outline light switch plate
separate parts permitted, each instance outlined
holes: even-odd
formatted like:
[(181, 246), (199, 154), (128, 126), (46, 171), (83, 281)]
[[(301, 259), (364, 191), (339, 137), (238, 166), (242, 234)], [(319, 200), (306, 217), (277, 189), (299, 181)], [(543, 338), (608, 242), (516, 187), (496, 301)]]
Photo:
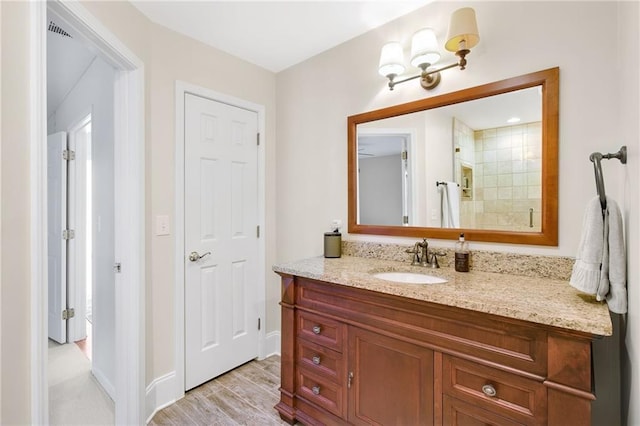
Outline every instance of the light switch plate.
[(165, 215), (159, 215), (157, 216), (156, 217), (156, 235), (159, 236), (169, 235), (170, 234), (169, 223), (169, 216)]

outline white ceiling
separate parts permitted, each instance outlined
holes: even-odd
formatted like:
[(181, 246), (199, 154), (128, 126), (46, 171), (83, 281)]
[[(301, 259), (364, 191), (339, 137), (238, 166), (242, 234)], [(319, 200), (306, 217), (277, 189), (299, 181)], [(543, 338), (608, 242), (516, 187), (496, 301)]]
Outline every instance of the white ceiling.
[(287, 1), (158, 1), (136, 0), (131, 3), (152, 21), (271, 71), (278, 72), (397, 18), (427, 4), (433, 0), (404, 0), (348, 1), (344, 0), (314, 1), (291, 0)]
[[(433, 0), (394, 1), (390, 0), (364, 1), (346, 1), (342, 0), (314, 1), (291, 0), (287, 1), (164, 1), (135, 0), (131, 3), (152, 21), (274, 72), (278, 72), (418, 8)], [(52, 112), (62, 101), (95, 58), (96, 54), (74, 38), (72, 28), (63, 27), (71, 38), (48, 31), (48, 111)], [(58, 25), (64, 24), (55, 14), (48, 17)]]

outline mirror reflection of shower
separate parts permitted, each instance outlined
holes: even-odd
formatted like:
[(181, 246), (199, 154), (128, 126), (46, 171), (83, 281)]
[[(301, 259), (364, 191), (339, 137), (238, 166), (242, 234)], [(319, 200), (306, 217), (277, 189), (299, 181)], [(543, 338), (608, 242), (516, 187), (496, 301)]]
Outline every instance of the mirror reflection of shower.
[[(536, 86), (512, 92), (421, 111), (360, 123), (356, 128), (359, 169), (356, 188), (357, 223), (365, 225), (382, 225), (438, 228), (445, 227), (525, 232), (540, 232), (542, 213), (542, 107), (540, 86)], [(439, 181), (456, 182), (460, 188), (457, 213), (451, 215), (443, 209), (441, 192), (434, 183)], [(393, 173), (386, 166), (375, 173), (365, 166), (392, 154), (396, 156)], [(406, 136), (408, 159), (402, 164), (402, 139), (392, 140)], [(392, 182), (398, 193), (388, 192)], [(382, 179), (382, 170), (393, 174)], [(397, 174), (403, 175), (398, 182)], [(362, 181), (363, 177), (372, 181)]]
[(541, 122), (511, 123), (491, 128), (472, 128), (460, 119), (454, 118), (453, 128), (454, 162), (454, 178), (461, 188), (460, 212), (461, 228), (527, 231), (540, 231), (542, 195), (541, 191), (542, 139)]

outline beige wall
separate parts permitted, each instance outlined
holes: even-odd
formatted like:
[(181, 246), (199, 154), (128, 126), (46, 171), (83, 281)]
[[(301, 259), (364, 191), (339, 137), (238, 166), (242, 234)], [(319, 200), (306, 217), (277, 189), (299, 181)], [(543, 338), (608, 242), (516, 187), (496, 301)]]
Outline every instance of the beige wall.
[[(630, 359), (627, 366), (631, 402), (640, 399), (640, 319), (640, 294), (638, 211), (638, 114), (638, 2), (505, 2), (474, 2), (482, 41), (470, 54), (467, 71), (449, 70), (444, 73), (439, 87), (427, 93), (416, 82), (404, 83), (389, 93), (384, 79), (377, 74), (379, 48), (385, 41), (399, 39), (408, 44), (413, 31), (431, 25), (442, 43), (450, 13), (461, 4), (453, 2), (432, 3), (413, 13), (279, 73), (277, 77), (278, 172), (277, 176), (278, 204), (283, 207), (278, 214), (278, 261), (284, 261), (322, 254), (322, 233), (330, 219), (339, 218), (347, 222), (347, 187), (346, 116), (556, 66), (560, 66), (560, 118), (559, 247), (539, 247), (471, 242), (471, 248), (526, 253), (575, 256), (580, 235), (583, 209), (588, 200), (596, 194), (589, 154), (594, 151), (615, 152), (624, 142), (630, 147), (631, 159), (626, 167), (615, 160), (603, 165), (608, 193), (624, 205), (630, 238), (629, 327), (626, 340)], [(347, 235), (347, 239), (411, 243), (416, 240), (376, 236)], [(640, 407), (631, 405), (631, 420), (640, 425)], [(433, 241), (437, 245), (453, 246), (453, 241)], [(608, 69), (603, 79), (602, 65)]]
[(269, 267), (274, 263), (275, 245), (275, 194), (274, 189), (275, 177), (275, 78), (274, 74), (198, 43), (158, 26), (154, 25), (151, 32), (153, 43), (150, 65), (148, 116), (152, 124), (148, 131), (147, 175), (151, 186), (148, 190), (150, 209), (147, 225), (147, 232), (151, 240), (149, 256), (151, 270), (147, 271), (152, 283), (146, 299), (154, 308), (147, 311), (147, 351), (147, 377), (152, 379), (173, 370), (173, 358), (174, 334), (166, 332), (173, 329), (174, 279), (173, 238), (153, 236), (154, 217), (160, 214), (167, 214), (172, 217), (175, 210), (175, 154), (175, 81), (179, 80), (204, 87), (265, 106), (267, 181), (267, 259), (267, 289), (268, 293), (267, 332), (280, 328), (277, 301), (279, 297), (278, 283)]
[[(475, 2), (483, 42), (471, 53), (467, 71), (447, 71), (435, 92), (426, 92), (407, 82), (390, 92), (376, 71), (379, 45), (398, 36), (409, 37), (415, 29), (432, 24), (442, 40), (448, 16), (456, 4), (438, 2), (274, 76), (270, 73), (153, 25), (126, 2), (88, 2), (85, 6), (146, 63), (146, 87), (147, 347), (147, 383), (173, 369), (173, 237), (157, 237), (152, 234), (153, 218), (159, 214), (174, 215), (174, 80), (179, 79), (266, 106), (267, 144), (267, 253), (268, 303), (267, 331), (279, 330), (278, 281), (270, 269), (272, 262), (322, 254), (322, 235), (332, 218), (341, 218), (346, 224), (346, 119), (348, 115), (555, 66), (560, 66), (560, 246), (552, 248), (472, 243), (472, 247), (521, 252), (574, 255), (579, 238), (582, 207), (594, 194), (592, 168), (587, 158), (591, 151), (615, 151), (623, 143), (629, 144), (630, 158), (626, 168), (614, 163), (604, 165), (607, 189), (624, 207), (629, 243), (629, 311), (627, 336), (626, 395), (633, 401), (640, 399), (640, 321), (640, 271), (636, 260), (640, 255), (640, 201), (637, 184), (640, 180), (638, 124), (638, 59), (630, 51), (637, 53), (638, 3), (599, 3)], [(29, 210), (28, 92), (28, 3), (0, 2), (1, 64), (12, 64), (2, 69), (2, 123), (0, 153), (1, 228), (0, 261), (5, 266), (0, 273), (0, 332), (2, 336), (0, 359), (1, 424), (29, 424), (30, 376), (29, 222), (24, 213)], [(640, 424), (640, 406), (629, 404), (629, 424)], [(593, 66), (594, 57), (598, 65), (607, 64), (610, 78), (603, 78), (601, 67)], [(397, 238), (369, 237), (383, 242)]]
[(629, 152), (628, 164), (624, 168), (617, 165), (605, 169), (606, 179), (613, 173), (617, 174), (621, 183), (618, 192), (623, 192), (621, 207), (624, 211), (627, 246), (628, 286), (628, 314), (626, 320), (627, 327), (623, 355), (622, 370), (623, 390), (623, 422), (626, 416), (627, 425), (640, 425), (640, 349), (640, 262), (640, 188), (640, 123), (637, 119), (640, 115), (640, 83), (638, 74), (640, 49), (638, 43), (640, 36), (639, 24), (640, 20), (640, 2), (619, 2), (618, 7), (619, 30), (617, 36), (618, 57), (614, 67), (615, 72), (619, 76), (615, 79), (620, 82), (616, 92), (619, 104), (620, 121), (614, 124), (619, 125), (619, 132), (611, 136), (618, 145), (627, 144)]
[[(270, 269), (275, 259), (275, 75), (270, 72), (153, 24), (127, 2), (87, 2), (83, 5), (145, 63), (146, 151), (146, 325), (146, 383), (174, 370), (174, 262), (173, 257), (174, 237), (157, 237), (153, 234), (156, 215), (166, 214), (174, 218), (175, 98), (175, 81), (180, 80), (265, 106), (266, 192), (266, 245), (267, 307), (266, 332), (279, 330), (279, 282)], [(29, 94), (28, 31), (28, 3), (1, 2), (2, 63), (13, 65), (2, 70), (2, 144), (1, 148), (2, 192), (2, 263), (14, 265), (11, 270), (3, 269), (1, 277), (2, 329), (1, 424), (30, 424), (30, 394), (29, 361), (30, 357), (29, 230), (28, 212), (29, 208), (29, 103), (25, 94)]]
[[(2, 210), (0, 207), (0, 401), (2, 401), (2, 334), (2, 314), (1, 316), (2, 308)], [(0, 200), (2, 199), (2, 134), (0, 130)], [(0, 93), (2, 93), (2, 67), (1, 69), (2, 61), (2, 32), (0, 29)], [(2, 128), (2, 103), (0, 100), (0, 129)], [(0, 402), (0, 422), (2, 418), (2, 405)], [(0, 22), (2, 22), (2, 8), (0, 4)]]
[[(415, 82), (404, 83), (391, 92), (386, 88), (385, 79), (376, 73), (380, 47), (386, 40), (401, 39), (407, 42), (417, 28), (433, 25), (440, 40), (444, 38), (449, 15), (460, 4), (439, 1), (282, 72), (277, 75), (278, 145), (278, 204), (288, 206), (278, 216), (278, 259), (285, 260), (322, 253), (322, 233), (329, 219), (340, 218), (346, 223), (347, 212), (346, 141), (346, 116), (494, 81), (556, 66), (560, 66), (560, 245), (553, 248), (493, 244), (472, 243), (472, 247), (555, 255), (575, 255), (581, 226), (582, 209), (587, 199), (595, 194), (592, 169), (588, 157), (591, 151), (618, 149), (611, 136), (619, 130), (614, 124), (618, 119), (617, 78), (608, 79), (595, 86), (600, 70), (585, 66), (585, 58), (597, 52), (599, 63), (615, 63), (617, 57), (614, 49), (617, 24), (615, 3), (599, 2), (570, 3), (566, 2), (474, 2), (482, 41), (468, 56), (469, 64), (465, 71), (449, 70), (444, 73), (439, 87), (432, 91), (425, 91)], [(620, 187), (619, 177), (607, 175), (609, 188), (613, 191)], [(589, 22), (601, 28), (597, 35), (589, 29)], [(392, 238), (374, 237), (388, 242)], [(453, 54), (443, 56), (443, 62)]]
[(1, 2), (2, 14), (2, 64), (12, 64), (2, 69), (2, 143), (1, 147), (2, 171), (2, 199), (1, 203), (2, 229), (1, 251), (3, 268), (1, 278), (2, 304), (1, 308), (2, 346), (1, 364), (2, 377), (1, 390), (2, 424), (29, 424), (30, 376), (29, 370), (30, 350), (30, 312), (29, 215), (24, 213), (29, 211), (29, 105), (28, 101), (29, 85), (27, 78), (29, 72), (28, 3)]
[(146, 305), (146, 353), (146, 375), (148, 384), (154, 379), (174, 370), (174, 244), (174, 236), (156, 236), (154, 224), (156, 215), (169, 215), (172, 220), (171, 229), (175, 230), (174, 216), (175, 203), (175, 81), (179, 80), (265, 106), (266, 148), (266, 221), (267, 309), (266, 332), (279, 329), (279, 314), (277, 302), (279, 298), (279, 284), (269, 269), (275, 259), (275, 75), (270, 72), (159, 26), (150, 22), (128, 3), (88, 2), (84, 5), (145, 62), (146, 80), (146, 230)]

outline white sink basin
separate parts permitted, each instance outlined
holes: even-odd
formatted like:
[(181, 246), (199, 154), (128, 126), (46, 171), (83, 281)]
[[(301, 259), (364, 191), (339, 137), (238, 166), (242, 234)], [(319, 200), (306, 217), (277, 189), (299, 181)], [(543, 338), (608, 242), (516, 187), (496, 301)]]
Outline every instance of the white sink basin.
[(389, 281), (401, 283), (418, 284), (438, 284), (448, 282), (445, 279), (435, 276), (425, 274), (408, 272), (384, 272), (373, 274), (373, 277)]

